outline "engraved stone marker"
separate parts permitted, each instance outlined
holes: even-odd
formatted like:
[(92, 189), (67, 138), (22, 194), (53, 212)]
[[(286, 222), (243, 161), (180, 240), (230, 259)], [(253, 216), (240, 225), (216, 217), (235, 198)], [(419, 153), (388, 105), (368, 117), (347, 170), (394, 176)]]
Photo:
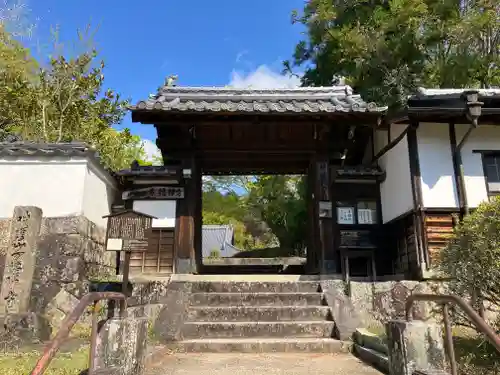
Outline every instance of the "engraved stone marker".
[(2, 283), (0, 293), (0, 316), (28, 312), (33, 278), (36, 262), (36, 255), (37, 251), (36, 246), (42, 220), (42, 210), (36, 207), (25, 206), (27, 207), (16, 206), (14, 210), (11, 226), (10, 238), (8, 244)]

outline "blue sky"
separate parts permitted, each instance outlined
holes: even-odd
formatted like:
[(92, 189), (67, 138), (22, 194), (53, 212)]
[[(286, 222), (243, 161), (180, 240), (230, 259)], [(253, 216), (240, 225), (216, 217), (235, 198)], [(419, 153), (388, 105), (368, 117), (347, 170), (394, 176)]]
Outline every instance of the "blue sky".
[[(29, 17), (36, 20), (37, 27), (30, 42), (40, 54), (46, 54), (51, 26), (60, 25), (60, 39), (64, 42), (76, 41), (76, 28), (84, 28), (88, 23), (99, 28), (93, 40), (107, 66), (105, 72), (105, 85), (116, 90), (134, 102), (145, 98), (162, 84), (166, 75), (175, 74), (179, 75), (178, 85), (221, 86), (225, 85), (263, 87), (297, 85), (297, 79), (279, 76), (282, 60), (290, 58), (302, 30), (298, 25), (290, 25), (291, 10), (303, 8), (304, 0), (182, 0), (119, 1), (107, 0), (31, 0), (27, 5), (30, 10)], [(128, 115), (123, 124), (145, 139), (154, 140), (156, 136), (154, 128), (138, 124), (132, 124)], [(146, 145), (149, 152), (154, 152), (148, 141)]]

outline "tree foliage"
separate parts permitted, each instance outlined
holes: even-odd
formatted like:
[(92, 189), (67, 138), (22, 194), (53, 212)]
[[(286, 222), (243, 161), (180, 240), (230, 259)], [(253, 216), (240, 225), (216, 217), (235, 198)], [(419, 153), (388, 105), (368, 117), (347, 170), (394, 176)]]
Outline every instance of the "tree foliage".
[(309, 0), (301, 13), (294, 11), (292, 20), (306, 27), (306, 38), (297, 44), (292, 61), (285, 61), (285, 70), (291, 70), (293, 66), (305, 66), (305, 73), (302, 80), (304, 86), (324, 86), (344, 80), (367, 99), (397, 107), (404, 104), (408, 95), (418, 86), (439, 87), (487, 87), (500, 85), (500, 7), (497, 0), (341, 0)]
[(302, 177), (294, 176), (279, 175), (277, 176), (260, 176), (250, 183), (247, 205), (254, 214), (268, 225), (272, 232), (277, 238), (281, 247), (290, 250), (290, 254), (298, 255), (303, 253), (307, 236), (307, 227), (306, 186), (305, 181)]
[(87, 143), (99, 152), (105, 165), (112, 169), (127, 168), (134, 159), (143, 159), (145, 155), (140, 138), (132, 135), (128, 129), (119, 132), (113, 127), (122, 121), (127, 109), (128, 101), (121, 98), (119, 94), (109, 89), (104, 90), (104, 62), (97, 60), (97, 50), (84, 51), (75, 57), (68, 57), (61, 55), (51, 57), (47, 63), (36, 61), (25, 47), (13, 38), (4, 27), (0, 26), (0, 128), (3, 134), (18, 134), (22, 139), (40, 142), (62, 142), (81, 141)]
[[(279, 246), (288, 250), (290, 256), (303, 253), (305, 247), (307, 214), (306, 215), (305, 186), (303, 179), (297, 176), (283, 176), (236, 176), (214, 177), (210, 179), (210, 185), (206, 186), (203, 196), (203, 224), (233, 224), (235, 228), (235, 243), (237, 247), (246, 250)], [(240, 194), (233, 191), (238, 190)]]
[(451, 277), (450, 286), (452, 293), (459, 296), (471, 295), (471, 291), (480, 291), (481, 297), (490, 305), (500, 306), (500, 197), (496, 197), (490, 202), (483, 203), (473, 212), (465, 217), (461, 223), (455, 228), (453, 236), (450, 240), (449, 245), (442, 251), (441, 256), (440, 268), (447, 276)]

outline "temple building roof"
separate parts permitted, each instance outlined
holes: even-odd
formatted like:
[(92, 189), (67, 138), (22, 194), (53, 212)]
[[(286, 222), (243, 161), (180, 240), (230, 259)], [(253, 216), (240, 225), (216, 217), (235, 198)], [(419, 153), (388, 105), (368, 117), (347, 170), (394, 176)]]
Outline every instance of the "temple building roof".
[(352, 88), (348, 86), (316, 87), (269, 89), (241, 89), (226, 87), (193, 87), (163, 86), (158, 93), (146, 100), (140, 101), (135, 105), (131, 107), (132, 111), (152, 110), (184, 113), (207, 112), (266, 113), (322, 113), (345, 112), (369, 112), (382, 113), (386, 111), (388, 107), (380, 107), (373, 103), (368, 103), (363, 100), (360, 95), (353, 94)]

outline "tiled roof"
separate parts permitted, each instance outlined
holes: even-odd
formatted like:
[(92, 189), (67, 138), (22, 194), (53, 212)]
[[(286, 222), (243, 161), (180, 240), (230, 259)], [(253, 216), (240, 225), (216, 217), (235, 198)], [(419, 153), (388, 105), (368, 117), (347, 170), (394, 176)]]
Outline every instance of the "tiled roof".
[(147, 100), (139, 102), (130, 108), (134, 111), (149, 110), (157, 110), (175, 112), (232, 112), (251, 113), (255, 112), (262, 113), (321, 113), (344, 112), (385, 112), (388, 107), (379, 107), (374, 103), (367, 103), (358, 95), (353, 94), (352, 89), (348, 86), (316, 87), (310, 87), (290, 89), (240, 89), (221, 87), (189, 87), (163, 86), (158, 93)]
[(53, 143), (41, 143), (26, 141), (16, 141), (10, 142), (0, 142), (0, 157), (73, 157), (78, 157), (87, 158), (93, 160), (102, 171), (110, 175), (114, 180), (118, 179), (114, 172), (106, 168), (102, 162), (100, 157), (97, 151), (85, 143), (81, 142)]
[(133, 168), (121, 170), (115, 173), (119, 176), (130, 177), (139, 176), (144, 177), (149, 176), (147, 177), (156, 176), (173, 176), (177, 175), (179, 168), (172, 167), (170, 168), (162, 166), (140, 166), (135, 169)]
[(454, 97), (459, 97), (463, 94), (469, 91), (474, 91), (478, 92), (479, 96), (487, 97), (496, 96), (500, 96), (500, 88), (482, 89), (465, 88), (459, 89), (434, 89), (418, 88), (416, 94), (411, 95), (409, 99), (422, 99), (427, 98)]
[(211, 252), (215, 250), (219, 251), (221, 257), (231, 257), (239, 251), (232, 244), (234, 233), (234, 228), (230, 225), (202, 225), (202, 256), (206, 258), (210, 256)]
[(70, 156), (91, 157), (99, 160), (98, 154), (95, 150), (84, 143), (79, 142), (61, 143), (40, 143), (24, 141), (17, 141), (13, 142), (0, 142), (0, 156), (33, 156), (37, 157), (42, 156)]

